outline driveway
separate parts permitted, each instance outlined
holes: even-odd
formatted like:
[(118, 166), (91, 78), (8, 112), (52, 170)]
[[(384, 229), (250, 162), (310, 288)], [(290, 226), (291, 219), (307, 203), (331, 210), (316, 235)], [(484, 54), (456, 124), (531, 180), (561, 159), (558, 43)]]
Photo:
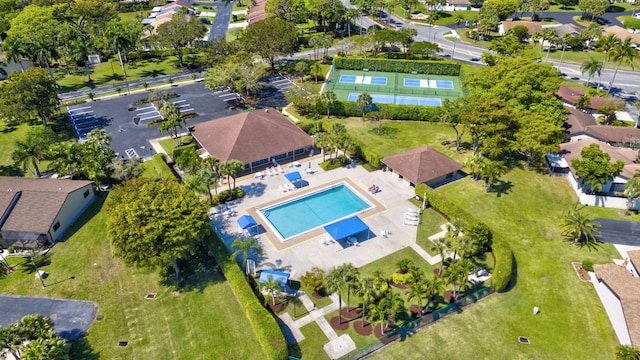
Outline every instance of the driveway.
[(0, 309), (2, 309), (2, 316), (0, 316), (0, 326), (6, 326), (19, 320), (26, 315), (37, 313), (43, 315), (50, 317), (54, 323), (54, 330), (62, 337), (70, 341), (76, 340), (82, 337), (86, 334), (94, 319), (98, 310), (98, 303), (87, 301), (33, 297), (4, 295), (0, 295)]
[(192, 3), (195, 5), (204, 5), (214, 7), (217, 9), (215, 18), (212, 23), (210, 32), (209, 33), (208, 41), (211, 41), (216, 38), (226, 38), (226, 34), (228, 29), (235, 1), (230, 2), (226, 5), (224, 1), (214, 2), (199, 2), (197, 1)]
[(614, 244), (634, 246), (640, 246), (640, 222), (633, 222), (598, 218), (594, 220), (601, 224), (601, 235), (597, 237), (601, 241)]

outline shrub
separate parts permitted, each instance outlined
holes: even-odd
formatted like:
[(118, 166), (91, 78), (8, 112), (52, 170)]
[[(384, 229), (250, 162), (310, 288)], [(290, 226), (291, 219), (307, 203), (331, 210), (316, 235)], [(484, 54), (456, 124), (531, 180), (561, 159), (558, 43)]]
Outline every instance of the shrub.
[(340, 156), (337, 158), (331, 159), (320, 163), (319, 165), (323, 170), (327, 171), (342, 167), (344, 165), (350, 161), (344, 156)]
[(443, 196), (437, 193), (431, 188), (424, 184), (418, 184), (415, 188), (415, 194), (421, 197), (426, 193), (427, 200), (428, 204), (449, 219), (457, 219), (467, 224), (468, 228), (477, 230), (477, 236), (487, 236), (491, 242), (491, 246), (496, 262), (492, 276), (494, 290), (498, 292), (505, 290), (511, 281), (514, 257), (509, 245), (502, 239), (492, 234), (489, 227), (485, 224), (479, 221), (470, 214), (459, 207)]
[[(435, 122), (439, 122), (440, 107), (426, 106), (401, 105), (393, 104), (376, 104), (376, 110), (385, 113), (386, 119), (393, 120), (431, 121)], [(362, 117), (362, 111), (360, 107), (356, 106), (355, 102), (344, 101), (340, 100), (335, 102), (332, 106), (331, 113), (336, 116), (358, 117)], [(326, 106), (323, 104), (318, 104), (315, 109), (320, 113), (326, 114)]]
[(325, 271), (317, 267), (312, 267), (311, 271), (307, 271), (300, 279), (306, 288), (310, 289), (315, 293), (319, 293), (324, 287), (324, 282)]
[(397, 272), (393, 273), (392, 278), (393, 283), (398, 284), (409, 284), (414, 282), (414, 279), (412, 273), (408, 272), (406, 273), (402, 273)]
[(235, 200), (244, 196), (244, 192), (242, 188), (237, 187), (230, 191), (227, 189), (220, 192), (212, 196), (213, 202), (213, 206), (215, 206), (226, 203), (226, 202)]
[(357, 156), (362, 159), (370, 163), (372, 167), (379, 168), (382, 166), (381, 159), (382, 159), (382, 155), (372, 148), (367, 145), (363, 142), (358, 139), (352, 137), (353, 144), (354, 146), (354, 150)]
[(247, 283), (245, 275), (236, 262), (231, 258), (228, 250), (216, 233), (209, 242), (216, 260), (222, 267), (224, 274), (232, 289), (239, 303), (241, 304), (257, 338), (260, 345), (267, 355), (267, 359), (279, 360), (288, 358), (288, 348), (284, 337), (277, 322), (273, 316), (266, 308), (262, 306), (251, 286)]
[(175, 147), (172, 152), (172, 157), (173, 159), (177, 159), (180, 155), (182, 152), (187, 151), (191, 149), (196, 150), (196, 145), (195, 143), (191, 143), (191, 144), (180, 146)]
[(354, 58), (334, 57), (334, 65), (336, 69), (361, 70), (365, 68), (374, 71), (410, 73), (415, 72), (421, 74), (443, 75), (454, 76), (459, 76), (461, 72), (461, 65), (459, 64), (440, 61), (423, 61), (401, 60), (395, 60), (368, 58)]
[(180, 141), (181, 145), (188, 145), (192, 143), (193, 141), (193, 137), (190, 135), (185, 135), (180, 137)]
[(582, 264), (582, 268), (588, 271), (592, 272), (594, 271), (593, 266), (593, 262), (590, 260), (583, 260), (581, 266)]

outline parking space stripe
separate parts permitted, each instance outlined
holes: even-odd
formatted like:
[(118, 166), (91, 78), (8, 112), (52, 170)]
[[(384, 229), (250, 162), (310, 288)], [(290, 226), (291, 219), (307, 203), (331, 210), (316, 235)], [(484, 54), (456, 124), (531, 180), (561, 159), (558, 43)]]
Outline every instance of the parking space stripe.
[(194, 108), (189, 108), (187, 109), (180, 109), (181, 114), (182, 113), (185, 112), (194, 111)]

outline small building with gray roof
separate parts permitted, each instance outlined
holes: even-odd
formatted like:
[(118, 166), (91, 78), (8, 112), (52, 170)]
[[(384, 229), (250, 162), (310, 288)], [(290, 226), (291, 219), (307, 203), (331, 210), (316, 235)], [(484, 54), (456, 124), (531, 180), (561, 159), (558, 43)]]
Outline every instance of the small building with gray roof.
[(2, 236), (0, 240), (0, 246), (4, 248), (12, 246), (20, 248), (33, 248), (61, 240), (65, 232), (92, 202), (95, 198), (93, 182), (82, 180), (70, 180), (43, 178), (0, 177), (0, 232)]

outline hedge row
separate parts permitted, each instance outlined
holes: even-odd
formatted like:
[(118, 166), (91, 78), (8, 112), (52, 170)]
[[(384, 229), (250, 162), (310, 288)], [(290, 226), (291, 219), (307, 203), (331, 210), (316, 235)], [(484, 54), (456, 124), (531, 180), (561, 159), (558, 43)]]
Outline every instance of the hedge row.
[[(399, 105), (397, 104), (379, 104), (375, 103), (373, 108), (367, 111), (379, 111), (384, 113), (385, 119), (392, 120), (404, 120), (423, 121), (438, 122), (441, 111), (441, 107), (431, 106)], [(362, 109), (353, 102), (340, 100), (333, 103), (331, 109), (331, 115), (337, 116), (358, 117), (362, 117)], [(316, 113), (326, 115), (326, 105), (319, 102), (316, 105)]]
[(368, 69), (371, 71), (382, 71), (389, 72), (410, 73), (415, 72), (419, 74), (446, 75), (449, 76), (459, 76), (461, 72), (461, 64), (429, 61), (403, 60), (396, 60), (369, 58), (356, 58), (334, 57), (334, 65), (336, 69), (357, 70)]
[(175, 147), (172, 151), (172, 155), (171, 153), (173, 159), (177, 159), (180, 155), (180, 154), (186, 150), (192, 149), (197, 150), (197, 147), (195, 143), (191, 143), (191, 144), (180, 146)]
[(366, 160), (372, 166), (376, 168), (382, 168), (381, 158), (382, 160), (382, 155), (372, 148), (360, 140), (354, 137), (351, 137), (354, 145), (354, 150), (358, 156), (362, 159)]
[[(148, 59), (163, 58), (175, 55), (175, 50), (169, 49), (153, 49), (148, 51), (131, 51), (127, 53), (127, 60), (132, 61), (143, 59)], [(199, 53), (202, 50), (194, 47), (186, 47), (182, 50), (184, 55), (193, 54)]]
[(247, 317), (252, 326), (260, 345), (266, 354), (268, 359), (277, 360), (287, 359), (288, 355), (288, 348), (283, 334), (278, 324), (273, 316), (259, 301), (248, 283), (244, 274), (234, 259), (232, 259), (227, 248), (217, 234), (214, 233), (212, 242), (210, 242), (211, 249), (218, 263), (222, 267), (224, 274), (230, 285), (238, 301), (245, 311)]
[[(492, 276), (494, 290), (498, 292), (505, 290), (509, 284), (511, 280), (513, 268), (513, 254), (509, 246), (504, 240), (493, 234), (493, 237), (491, 246), (496, 262)], [(443, 196), (437, 193), (431, 188), (424, 184), (418, 184), (415, 188), (415, 194), (421, 197), (426, 193), (427, 200), (430, 206), (436, 209), (450, 219), (458, 219), (470, 226), (481, 222), (467, 212), (457, 206)]]

